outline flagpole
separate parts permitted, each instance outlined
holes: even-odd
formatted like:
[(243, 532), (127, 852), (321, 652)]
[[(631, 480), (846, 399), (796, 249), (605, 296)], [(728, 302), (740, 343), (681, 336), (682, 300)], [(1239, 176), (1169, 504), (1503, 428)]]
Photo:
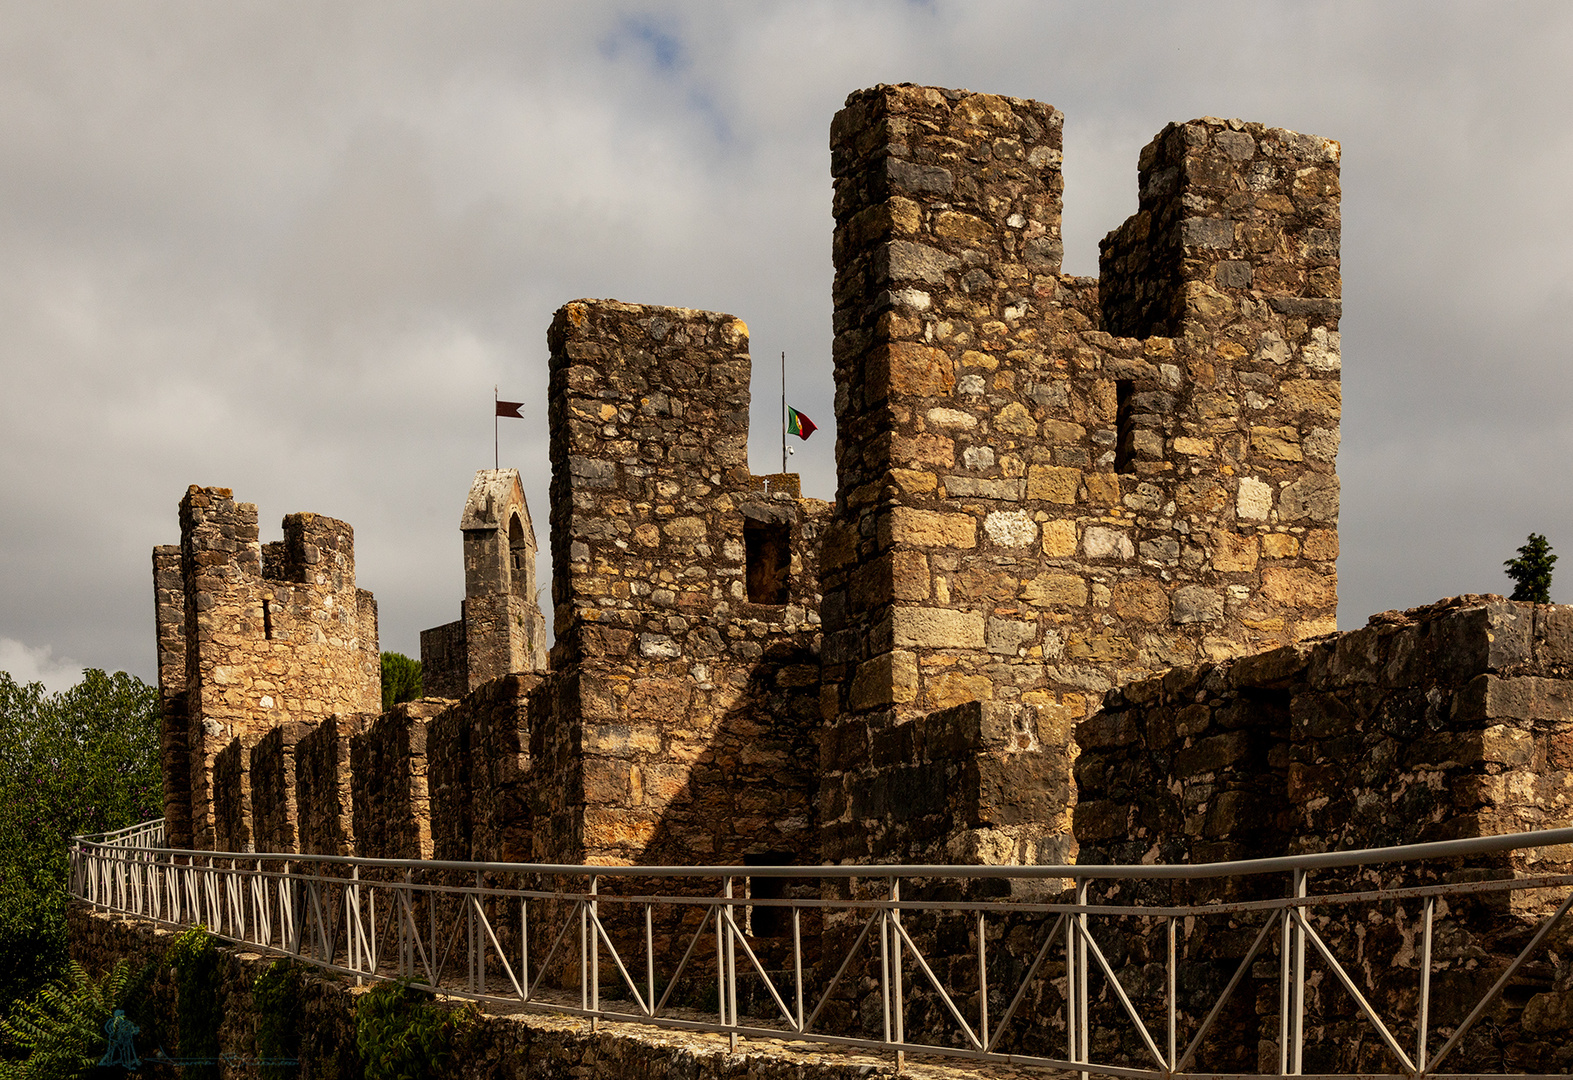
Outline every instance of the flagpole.
[(782, 473), (786, 474), (788, 470), (787, 465), (787, 446), (786, 442), (787, 432), (787, 411), (785, 392), (785, 355), (783, 350), (781, 354), (781, 378), (782, 392), (781, 397), (782, 465)]
[(497, 406), (496, 404), (499, 399), (499, 391), (498, 386), (494, 385), (494, 471), (500, 470), (500, 458), (498, 433), (499, 423)]

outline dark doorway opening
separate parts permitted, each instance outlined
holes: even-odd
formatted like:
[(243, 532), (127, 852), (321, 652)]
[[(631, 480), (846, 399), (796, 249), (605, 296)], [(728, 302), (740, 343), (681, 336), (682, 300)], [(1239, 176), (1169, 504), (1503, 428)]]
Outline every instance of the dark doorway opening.
[(744, 518), (744, 534), (746, 558), (746, 584), (749, 603), (783, 605), (788, 602), (789, 592), (791, 553), (790, 548), (790, 525), (786, 523), (763, 522)]

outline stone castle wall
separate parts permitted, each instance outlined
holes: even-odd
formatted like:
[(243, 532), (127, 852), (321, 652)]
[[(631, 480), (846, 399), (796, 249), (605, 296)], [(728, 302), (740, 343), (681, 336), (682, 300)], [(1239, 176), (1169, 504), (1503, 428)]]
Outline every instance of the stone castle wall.
[[(540, 683), (509, 698), (509, 748), (475, 742), (492, 705), (367, 728), (361, 780), (324, 788), (327, 744), (341, 757), (351, 736), (317, 738), (295, 769), (316, 768), (322, 844), (393, 821), (379, 807), (418, 798), (371, 764), (414, 778), (424, 736), (431, 768), (431, 837), (410, 850), (470, 851), (496, 842), (543, 861), (881, 857), (1060, 863), (1072, 857), (1074, 728), (1108, 690), (1181, 666), (1218, 661), (1331, 631), (1336, 593), (1338, 376), (1338, 144), (1278, 129), (1207, 119), (1164, 129), (1141, 155), (1139, 212), (1105, 240), (1101, 280), (1060, 274), (1061, 113), (1043, 103), (906, 85), (855, 92), (833, 124), (837, 503), (801, 499), (793, 477), (751, 477), (746, 462), (750, 367), (747, 326), (728, 314), (590, 300), (564, 305), (549, 331), (554, 649)], [(351, 531), (339, 521), (297, 514), (280, 544), (257, 545), (254, 510), (220, 489), (193, 489), (183, 506), (183, 619), (163, 614), (171, 754), (194, 740), (189, 795), (172, 785), (168, 804), (209, 821), (211, 755), (235, 738), (249, 751), (273, 727), (376, 712), (356, 673), (375, 637), (349, 634), (345, 612), (373, 610), (354, 588)], [(512, 673), (543, 673), (533, 573), (534, 533), (516, 471), (481, 470), (461, 516), (467, 582), (461, 619), (422, 635), (428, 694), (460, 700)], [(491, 825), (494, 752), (552, 780), (506, 796), (513, 826)], [(901, 801), (914, 785), (944, 784), (944, 802), (920, 813)], [(359, 798), (364, 826), (322, 831)]]
[[(271, 729), (290, 722), (319, 722), (334, 714), (378, 711), (381, 702), (375, 601), (355, 584), (352, 529), (343, 522), (313, 514), (292, 514), (283, 520), (284, 541), (264, 546), (259, 541), (255, 505), (235, 502), (229, 489), (191, 487), (181, 502), (180, 585), (183, 607), (178, 638), (173, 610), (172, 558), (164, 548), (155, 557), (159, 605), (160, 671), (166, 702), (183, 693), (184, 719), (176, 713), (166, 738), (173, 756), (183, 723), (185, 760), (168, 761), (166, 799), (179, 804), (184, 791), (189, 802), (190, 835), (176, 838), (193, 846), (211, 848), (215, 842), (214, 760), (234, 739), (242, 743), (232, 769), (249, 768), (249, 750)], [(173, 669), (183, 660), (185, 672), (178, 684)]]
[[(1083, 863), (1193, 863), (1406, 844), (1564, 826), (1573, 814), (1573, 609), (1462, 596), (1416, 611), (1385, 613), (1360, 630), (1213, 665), (1180, 669), (1109, 692), (1103, 709), (1078, 727), (1076, 830)], [(1523, 945), (1535, 920), (1567, 894), (1564, 888), (1439, 901), (1431, 1021), (1439, 1032), (1462, 1022), (1466, 1011)], [(1568, 1067), (1565, 1013), (1544, 1007), (1569, 985), (1561, 945), (1524, 971), (1450, 1068), (1556, 1070)], [(1348, 910), (1317, 909), (1317, 931), (1377, 1001), (1413, 1001), (1423, 905), (1403, 901)], [(1573, 872), (1573, 851), (1550, 849), (1409, 866), (1317, 871), (1311, 875), (1310, 894)], [(1387, 1070), (1392, 1060), (1350, 998), (1329, 979), (1310, 982), (1306, 1028), (1320, 1048), (1304, 1071)], [(1272, 1071), (1277, 1046), (1258, 1047), (1247, 1034), (1275, 1024), (1280, 979), (1276, 963), (1249, 972), (1206, 1053), (1210, 1069)], [(1121, 886), (1121, 896), (1159, 904), (1258, 899), (1285, 894), (1283, 876)], [(1181, 961), (1197, 988), (1228, 980), (1248, 944), (1222, 923), (1188, 939)], [(1205, 993), (1185, 991), (1181, 1008), (1193, 1025), (1211, 1005)], [(1143, 942), (1121, 939), (1117, 929), (1105, 948), (1142, 950)], [(1138, 1007), (1158, 1007), (1158, 995), (1147, 990)]]
[(190, 847), (192, 842), (190, 753), (192, 744), (185, 691), (186, 666), (185, 597), (179, 545), (160, 545), (153, 549), (153, 571), (155, 595), (155, 628), (162, 724), (161, 728), (160, 759), (164, 767), (164, 812), (167, 836), (172, 846)]
[(447, 703), (423, 700), (395, 705), (392, 710), (370, 721), (361, 732), (350, 737), (350, 766), (355, 847), (357, 854), (370, 857), (409, 859), (432, 858), (428, 752), (430, 720)]
[[(1428, 608), (1377, 616), (1369, 626), (1322, 642), (1286, 647), (1220, 665), (1185, 668), (1110, 692), (1104, 708), (1078, 728), (1076, 832), (1087, 862), (1208, 862), (1301, 852), (1395, 845), (1559, 827), (1573, 811), (1573, 609), (1517, 603), (1489, 597), (1460, 597)], [(1563, 868), (1521, 866), (1525, 871), (1566, 872)]]
[(429, 782), (431, 793), (431, 825), (434, 858), (449, 860), (532, 862), (533, 811), (530, 805), (532, 770), (529, 713), (532, 692), (541, 682), (541, 677), (528, 673), (517, 673), (492, 681), (436, 714), (428, 723)]
[(249, 770), (254, 840), (257, 851), (289, 852), (305, 850), (299, 846), (301, 837), (297, 783), (297, 750), (301, 738), (312, 730), (311, 725), (297, 721), (271, 729), (250, 751)]
[[(535, 849), (595, 861), (737, 858), (749, 850), (806, 853), (811, 841), (808, 769), (792, 748), (808, 739), (818, 717), (793, 702), (816, 697), (811, 673), (819, 601), (813, 556), (825, 505), (753, 484), (746, 457), (750, 370), (746, 327), (730, 315), (582, 300), (560, 308), (549, 332), (555, 634), (551, 676), (540, 692), (550, 700), (531, 739), (542, 772), (561, 779), (539, 791)], [(760, 603), (750, 591), (747, 532), (750, 523), (786, 528), (792, 574), (785, 603)]]
[(295, 748), (296, 782), (296, 815), (299, 851), (312, 854), (353, 855), (357, 852), (353, 803), (352, 740), (369, 718), (352, 714), (321, 723), (299, 739)]
[[(997, 864), (1208, 861), (1564, 824), (1573, 813), (1568, 610), (1468, 597), (1335, 637), (1340, 392), (1339, 154), (1336, 141), (1211, 117), (1165, 128), (1140, 155), (1138, 212), (1104, 239), (1099, 279), (1061, 274), (1061, 113), (1040, 102), (924, 87), (882, 86), (852, 94), (833, 124), (837, 501), (802, 499), (796, 477), (748, 472), (749, 331), (732, 315), (589, 299), (564, 304), (548, 329), (553, 647), (548, 658), (533, 576), (534, 532), (516, 471), (479, 471), (460, 519), (467, 581), (460, 620), (422, 633), (427, 699), (378, 717), (375, 605), (355, 584), (350, 527), (312, 514), (286, 517), (283, 542), (258, 544), (255, 509), (222, 489), (192, 488), (182, 504), (182, 546), (154, 551), (169, 829), (200, 847), (550, 863), (944, 862)], [(1506, 908), (1453, 938), (1456, 955), (1498, 956), (1521, 925)], [(914, 916), (935, 968), (963, 986), (974, 954)], [(1240, 1036), (1272, 1002), (1256, 975), (1219, 1039)], [(1233, 937), (1202, 938), (1204, 983), (1239, 954)], [(1370, 932), (1401, 956), (1414, 920), (1396, 916)], [(809, 929), (826, 956), (850, 944), (845, 923)], [(1253, 1068), (1259, 1047), (1237, 1040), (1218, 1061)], [(948, 1022), (914, 989), (914, 1022)], [(1328, 933), (1358, 951), (1361, 928), (1329, 925)], [(1319, 1000), (1316, 1024), (1348, 1019)], [(1401, 981), (1402, 963), (1368, 977)]]
[[(826, 804), (839, 805), (868, 778), (868, 750), (883, 729), (969, 700), (994, 701), (1046, 712), (1036, 726), (1062, 733), (1044, 752), (1064, 781), (1071, 765), (1065, 733), (1107, 689), (1175, 666), (1233, 656), (1334, 629), (1336, 541), (1338, 144), (1255, 125), (1202, 121), (1165, 130), (1143, 154), (1142, 210), (1106, 242), (1102, 282), (1060, 274), (1061, 114), (1037, 102), (909, 86), (884, 86), (852, 95), (832, 128), (836, 229), (837, 522), (824, 550), (825, 678), (843, 752), (821, 762)], [(1057, 826), (973, 838), (970, 847), (1013, 845), (1015, 859), (1061, 862), (1072, 850), (1068, 831)], [(1168, 321), (1128, 317), (1132, 295), (1172, 306)], [(827, 849), (834, 858), (859, 857), (860, 825), (844, 818), (848, 839)]]

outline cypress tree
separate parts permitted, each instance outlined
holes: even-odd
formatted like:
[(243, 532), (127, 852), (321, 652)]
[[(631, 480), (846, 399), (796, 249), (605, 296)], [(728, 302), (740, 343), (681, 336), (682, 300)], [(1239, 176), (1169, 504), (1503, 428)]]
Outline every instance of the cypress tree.
[(1518, 548), (1519, 557), (1505, 561), (1506, 573), (1516, 584), (1510, 600), (1549, 604), (1553, 567), (1558, 557), (1552, 553), (1545, 536), (1531, 532), (1525, 545)]

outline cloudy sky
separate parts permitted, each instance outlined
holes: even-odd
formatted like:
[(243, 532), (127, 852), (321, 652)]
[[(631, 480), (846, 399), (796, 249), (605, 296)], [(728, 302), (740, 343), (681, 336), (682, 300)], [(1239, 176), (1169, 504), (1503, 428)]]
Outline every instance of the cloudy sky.
[(360, 583), (379, 597), (383, 647), (418, 655), (418, 630), (456, 618), (462, 589), (458, 518), (474, 469), (491, 466), (492, 388), (527, 405), (502, 431), (502, 463), (522, 469), (542, 546), (546, 547), (545, 329), (556, 306), (585, 295), (725, 310), (749, 322), (755, 359), (753, 467), (779, 468), (777, 354), (789, 354), (788, 398), (826, 429), (794, 457), (809, 494), (833, 497), (828, 123), (849, 90), (903, 80), (1038, 98), (1065, 111), (1066, 271), (1096, 274), (1097, 240), (1134, 210), (1137, 152), (1169, 120), (1234, 115), (1342, 140), (1345, 395), (1340, 625), (1463, 591), (1508, 591), (1501, 564), (1533, 529), (1573, 554), (1573, 504), (1565, 474), (1573, 443), (1567, 325), (1573, 308), (1573, 6), (1549, 3), (1162, 3), (843, 0), (835, 3), (614, 2), (248, 3), (0, 1), (0, 669), (60, 687), (89, 665), (155, 677), (150, 547), (178, 540), (177, 503), (188, 483), (228, 486), (260, 508), (264, 539), (276, 539), (283, 514), (310, 509), (355, 525)]

